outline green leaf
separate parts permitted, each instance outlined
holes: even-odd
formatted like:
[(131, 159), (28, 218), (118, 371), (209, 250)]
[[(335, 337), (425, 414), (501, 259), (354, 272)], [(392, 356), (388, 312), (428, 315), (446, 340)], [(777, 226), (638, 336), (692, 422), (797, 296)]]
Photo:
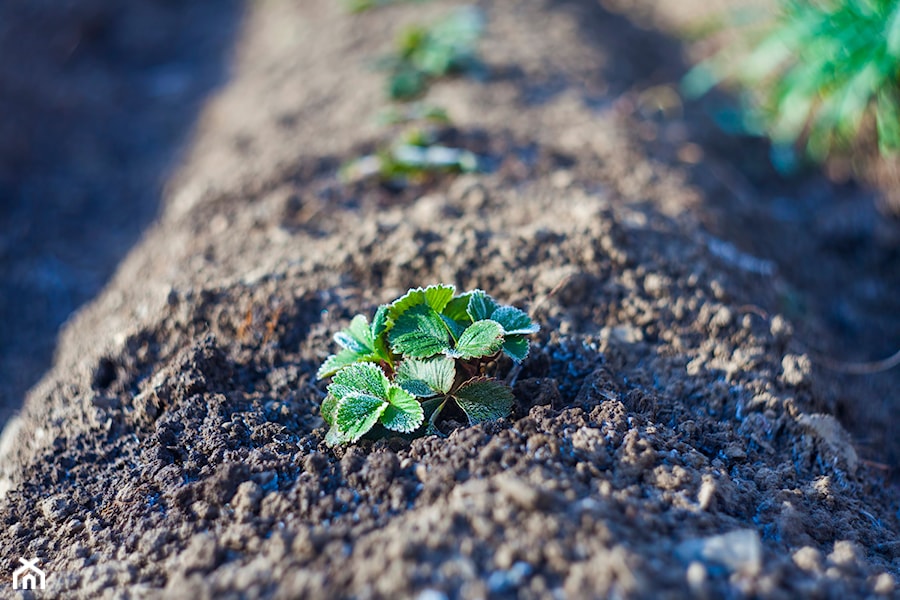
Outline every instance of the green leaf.
[[(897, 152), (900, 148), (900, 95), (894, 89), (881, 89), (877, 97), (876, 117), (879, 147), (882, 154), (887, 155)], [(898, 5), (898, 13), (900, 13), (900, 5)]]
[[(785, 61), (790, 59), (795, 51), (797, 40), (791, 38), (789, 34), (782, 30), (763, 39), (746, 58), (739, 61), (740, 76), (749, 81), (761, 81), (770, 75), (772, 71), (778, 69)], [(793, 32), (795, 36), (801, 32)], [(721, 71), (726, 67), (720, 67)]]
[(471, 293), (465, 293), (454, 297), (447, 304), (443, 310), (441, 314), (457, 322), (461, 322), (471, 323), (472, 320), (467, 311)]
[(440, 316), (449, 331), (454, 342), (455, 343), (468, 325), (470, 323), (461, 323), (450, 318), (442, 314)]
[(355, 389), (355, 388), (344, 385), (332, 383), (327, 387), (328, 394), (334, 396), (338, 402), (345, 397), (351, 394), (359, 392), (360, 391)]
[(360, 361), (364, 358), (352, 350), (344, 349), (337, 353), (328, 357), (323, 363), (317, 372), (317, 379), (322, 379), (332, 375), (344, 368)]
[(333, 340), (345, 349), (349, 350), (359, 355), (364, 355), (371, 351), (371, 348), (368, 348), (363, 345), (344, 330), (334, 334)]
[(425, 302), (438, 313), (442, 312), (455, 293), (455, 287), (451, 285), (444, 285), (434, 285), (430, 286), (425, 289)]
[(320, 413), (326, 424), (330, 426), (334, 424), (334, 414), (338, 403), (338, 399), (334, 395), (329, 393), (323, 401), (320, 408)]
[(348, 328), (335, 334), (333, 340), (346, 349), (351, 350), (359, 354), (371, 354), (374, 349), (374, 340), (366, 317), (362, 315), (357, 315), (352, 320)]
[(330, 448), (350, 441), (349, 437), (338, 429), (336, 422), (329, 429), (325, 438), (325, 442)]
[(538, 332), (540, 327), (532, 322), (531, 318), (523, 311), (511, 306), (502, 306), (494, 311), (490, 318), (495, 321), (501, 324), (506, 335), (519, 334), (530, 334)]
[(373, 335), (367, 319), (364, 315), (356, 315), (352, 320), (346, 331), (357, 341), (368, 349), (372, 349), (374, 336)]
[(427, 305), (439, 313), (443, 310), (455, 293), (455, 287), (451, 285), (445, 285), (440, 284), (429, 286), (423, 289), (422, 287), (411, 289), (403, 296), (392, 303), (389, 307), (389, 318), (394, 321), (411, 308), (423, 304)]
[(477, 321), (487, 319), (493, 314), (497, 307), (496, 302), (487, 294), (481, 290), (473, 290), (470, 295), (467, 307), (467, 313), (473, 321)]
[(392, 365), (393, 363), (390, 351), (387, 346), (386, 336), (384, 334), (392, 323), (388, 321), (389, 305), (380, 305), (373, 318), (371, 329), (373, 339), (374, 355), (380, 359)]
[(776, 143), (793, 144), (808, 122), (810, 112), (816, 97), (815, 90), (807, 90), (797, 84), (779, 100), (777, 108), (777, 116), (771, 126), (770, 135)]
[(528, 339), (521, 335), (512, 335), (505, 338), (502, 348), (503, 352), (517, 363), (521, 363), (527, 356), (529, 351), (529, 343)]
[(365, 316), (357, 315), (352, 320), (349, 326), (333, 336), (334, 341), (344, 348), (338, 353), (327, 358), (317, 372), (317, 378), (321, 379), (334, 374), (350, 364), (380, 359), (389, 360), (389, 354), (382, 348), (383, 344), (378, 344)]
[(402, 296), (389, 305), (388, 319), (393, 323), (398, 317), (411, 308), (425, 303), (424, 289), (420, 287), (410, 289)]
[[(852, 152), (858, 142), (867, 145), (870, 141), (861, 135), (868, 133), (872, 112), (879, 127), (890, 124), (888, 103), (881, 100), (885, 90), (896, 90), (900, 68), (900, 4), (895, 0), (857, 0), (814, 2), (806, 0), (781, 0), (779, 14), (746, 58), (735, 60), (741, 53), (723, 53), (708, 63), (715, 79), (728, 79), (742, 85), (759, 121), (777, 147), (805, 145), (808, 156), (817, 161), (824, 160), (835, 151)], [(879, 130), (879, 150), (886, 150)], [(784, 153), (778, 150), (772, 153), (776, 158)], [(686, 82), (697, 79), (692, 72)], [(714, 83), (710, 78), (699, 78)]]
[(419, 305), (411, 308), (402, 313), (389, 333), (389, 340), (394, 353), (421, 358), (433, 356), (450, 348), (448, 331), (442, 319), (434, 309), (427, 305)]
[(421, 398), (426, 398), (434, 396), (435, 392), (423, 381), (414, 379), (405, 379), (403, 380), (399, 380), (398, 383), (402, 389), (415, 396)]
[(381, 398), (364, 393), (356, 392), (346, 396), (339, 401), (335, 413), (335, 423), (342, 438), (354, 443), (372, 428), (388, 407), (387, 403)]
[(900, 4), (897, 4), (887, 19), (885, 28), (887, 40), (887, 54), (896, 60), (900, 60)]
[(388, 393), (389, 404), (380, 417), (381, 424), (388, 429), (403, 433), (409, 433), (420, 427), (424, 420), (424, 411), (422, 406), (413, 395), (396, 386), (392, 386)]
[(397, 371), (397, 377), (401, 386), (408, 391), (420, 397), (428, 397), (448, 392), (452, 386), (456, 375), (455, 362), (452, 358), (437, 357), (429, 360), (423, 360), (411, 358), (403, 360), (400, 364)]
[(503, 384), (495, 380), (481, 377), (471, 380), (462, 386), (454, 395), (457, 403), (466, 414), (471, 425), (497, 419), (508, 416), (511, 412), (514, 401), (514, 397), (511, 390)]
[(847, 83), (839, 111), (838, 131), (847, 136), (852, 136), (857, 132), (866, 110), (874, 96), (878, 83), (878, 70), (875, 64), (869, 64), (853, 76)]
[(346, 367), (340, 371), (334, 376), (333, 381), (328, 387), (328, 391), (340, 400), (354, 393), (361, 393), (370, 395), (383, 400), (387, 400), (387, 393), (390, 383), (381, 369), (376, 364), (367, 362), (354, 364)]
[(460, 337), (455, 349), (447, 354), (452, 357), (465, 359), (491, 355), (498, 351), (503, 343), (503, 327), (494, 320), (480, 320), (469, 326)]
[(418, 96), (425, 88), (427, 81), (426, 77), (424, 73), (412, 67), (405, 66), (396, 70), (392, 76), (388, 79), (388, 94), (391, 99), (398, 100), (407, 100)]
[(376, 311), (371, 324), (371, 335), (373, 340), (379, 337), (384, 332), (385, 332), (388, 326), (388, 315), (389, 305), (380, 305)]

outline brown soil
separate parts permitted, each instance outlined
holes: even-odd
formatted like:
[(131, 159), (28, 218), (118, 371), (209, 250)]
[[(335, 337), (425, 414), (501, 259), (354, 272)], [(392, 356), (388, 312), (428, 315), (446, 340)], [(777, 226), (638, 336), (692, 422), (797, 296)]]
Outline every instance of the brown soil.
[[(683, 49), (664, 32), (667, 14), (632, 6), (622, 15), (588, 1), (481, 2), (488, 15), (487, 79), (441, 81), (428, 96), (455, 117), (457, 140), (484, 155), (491, 172), (439, 180), (400, 192), (336, 181), (337, 167), (380, 139), (371, 117), (383, 106), (381, 77), (366, 62), (384, 51), (399, 24), (440, 16), (452, 3), (412, 4), (349, 17), (333, 0), (272, 0), (248, 8), (231, 81), (203, 110), (191, 149), (168, 184), (160, 217), (96, 300), (74, 315), (60, 337), (55, 363), (0, 439), (0, 556), (12, 567), (19, 557), (40, 557), (53, 597), (481, 598), (486, 597), (890, 597), (900, 570), (898, 492), (888, 473), (900, 456), (890, 425), (898, 413), (897, 370), (853, 378), (823, 367), (823, 355), (842, 360), (874, 359), (894, 352), (900, 336), (898, 225), (876, 215), (874, 195), (851, 186), (836, 187), (813, 175), (785, 182), (769, 171), (763, 144), (718, 134), (708, 115), (719, 98), (659, 111), (659, 101), (684, 73)], [(416, 286), (435, 282), (483, 288), (502, 301), (525, 307), (543, 327), (515, 387), (517, 405), (510, 419), (407, 442), (396, 438), (328, 450), (318, 409), (324, 387), (313, 372), (333, 347), (329, 336), (351, 318)]]

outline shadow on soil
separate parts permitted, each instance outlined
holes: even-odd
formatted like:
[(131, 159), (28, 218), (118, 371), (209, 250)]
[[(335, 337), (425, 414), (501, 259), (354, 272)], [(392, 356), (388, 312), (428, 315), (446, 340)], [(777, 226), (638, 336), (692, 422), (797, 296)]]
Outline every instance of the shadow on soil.
[[(776, 264), (776, 303), (758, 300), (766, 314), (782, 313), (794, 323), (798, 334), (790, 351), (834, 361), (874, 361), (891, 355), (900, 348), (900, 298), (890, 290), (900, 289), (900, 222), (878, 212), (876, 194), (851, 182), (836, 185), (814, 171), (783, 178), (771, 167), (768, 145), (760, 139), (728, 135), (717, 123), (717, 116), (736, 109), (734, 100), (718, 92), (695, 101), (680, 100), (679, 84), (689, 67), (680, 41), (658, 31), (638, 26), (625, 15), (611, 13), (594, 0), (556, 0), (552, 9), (576, 14), (583, 42), (616, 59), (597, 72), (596, 80), (569, 84), (583, 86), (585, 103), (602, 110), (612, 98), (625, 97), (632, 108), (630, 117), (639, 125), (647, 157), (666, 165), (682, 164), (702, 197), (702, 214), (698, 216), (709, 233), (737, 247), (740, 251)], [(900, 382), (900, 369), (863, 376), (843, 375), (820, 366), (816, 376), (823, 381), (820, 407), (843, 419), (868, 458), (887, 463), (897, 477), (900, 464), (900, 443), (890, 429), (900, 416), (900, 405), (892, 399)], [(655, 94), (677, 99), (660, 111)], [(589, 88), (609, 89), (603, 100), (591, 97)]]
[(21, 404), (25, 393), (50, 365), (58, 329), (69, 316), (103, 287), (118, 264), (158, 213), (163, 186), (209, 93), (223, 82), (243, 10), (240, 0), (206, 0), (189, 4), (139, 1), (122, 4), (113, 0), (71, 2), (61, 7), (13, 0), (0, 5), (0, 113), (0, 184), (0, 427)]

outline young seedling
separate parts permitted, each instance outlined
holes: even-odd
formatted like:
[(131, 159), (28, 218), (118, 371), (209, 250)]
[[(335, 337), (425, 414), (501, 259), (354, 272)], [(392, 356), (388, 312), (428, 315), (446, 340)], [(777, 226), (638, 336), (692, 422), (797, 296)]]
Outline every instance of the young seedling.
[(355, 316), (347, 328), (335, 334), (334, 341), (343, 349), (327, 358), (318, 371), (317, 378), (333, 377), (320, 410), (329, 428), (325, 442), (331, 446), (356, 441), (378, 427), (403, 434), (421, 435), (439, 433), (437, 422), (446, 410), (454, 407), (463, 413), (471, 425), (508, 416), (513, 406), (513, 393), (505, 384), (485, 374), (485, 366), (503, 353), (518, 364), (525, 359), (529, 350), (528, 336), (540, 330), (526, 313), (512, 306), (502, 306), (480, 289), (456, 295), (454, 286), (435, 285), (413, 289), (390, 304), (380, 306), (370, 322), (363, 314)]
[(421, 95), (433, 80), (454, 73), (469, 71), (480, 65), (476, 46), (484, 27), (483, 15), (477, 8), (467, 7), (458, 10), (442, 21), (430, 27), (416, 25), (405, 28), (397, 38), (395, 53), (384, 60), (383, 65), (389, 72), (388, 93), (391, 98), (397, 100), (406, 100)]
[(767, 29), (745, 58), (736, 60), (733, 54), (725, 52), (698, 66), (686, 76), (684, 86), (689, 95), (700, 95), (723, 80), (735, 81), (750, 92), (751, 111), (780, 151), (802, 143), (811, 159), (821, 161), (834, 151), (846, 149), (867, 133), (876, 133), (880, 152), (885, 155), (900, 150), (900, 3), (896, 0), (835, 0), (824, 2), (811, 2), (807, 0), (781, 0), (779, 15), (773, 26)]
[(418, 115), (414, 111), (407, 114), (393, 113), (386, 116), (404, 127), (396, 134), (395, 139), (379, 149), (375, 154), (367, 155), (349, 162), (342, 167), (340, 175), (344, 181), (353, 182), (374, 178), (384, 182), (394, 182), (403, 185), (411, 181), (418, 182), (426, 180), (434, 174), (445, 172), (473, 172), (479, 169), (478, 156), (466, 149), (452, 147), (439, 143), (439, 130), (437, 125), (446, 126), (450, 121), (445, 112), (440, 109), (434, 108)]

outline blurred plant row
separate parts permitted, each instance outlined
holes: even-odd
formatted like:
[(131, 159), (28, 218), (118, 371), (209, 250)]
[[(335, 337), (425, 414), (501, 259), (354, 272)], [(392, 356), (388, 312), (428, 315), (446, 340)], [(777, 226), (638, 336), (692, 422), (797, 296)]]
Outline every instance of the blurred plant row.
[(741, 91), (745, 111), (745, 131), (769, 135), (775, 155), (805, 157), (817, 162), (858, 149), (876, 148), (884, 157), (896, 154), (900, 147), (900, 0), (779, 0), (776, 19), (749, 28), (744, 39), (746, 46), (736, 43), (695, 68), (685, 77), (684, 88), (689, 95), (699, 96), (720, 83), (737, 84)]
[[(443, 134), (454, 125), (445, 109), (422, 101), (432, 83), (446, 77), (459, 74), (477, 74), (482, 71), (477, 46), (484, 30), (484, 14), (475, 7), (463, 7), (452, 12), (444, 18), (430, 25), (416, 24), (403, 27), (396, 36), (391, 53), (377, 61), (375, 66), (386, 73), (385, 93), (392, 105), (378, 116), (378, 122), (389, 129), (388, 139), (373, 153), (348, 162), (341, 170), (342, 179), (351, 182), (373, 179), (403, 187), (411, 183), (419, 183), (445, 172), (470, 172), (478, 170), (479, 159), (472, 151), (442, 144)], [(428, 0), (347, 0), (346, 7), (354, 13), (404, 2)]]

